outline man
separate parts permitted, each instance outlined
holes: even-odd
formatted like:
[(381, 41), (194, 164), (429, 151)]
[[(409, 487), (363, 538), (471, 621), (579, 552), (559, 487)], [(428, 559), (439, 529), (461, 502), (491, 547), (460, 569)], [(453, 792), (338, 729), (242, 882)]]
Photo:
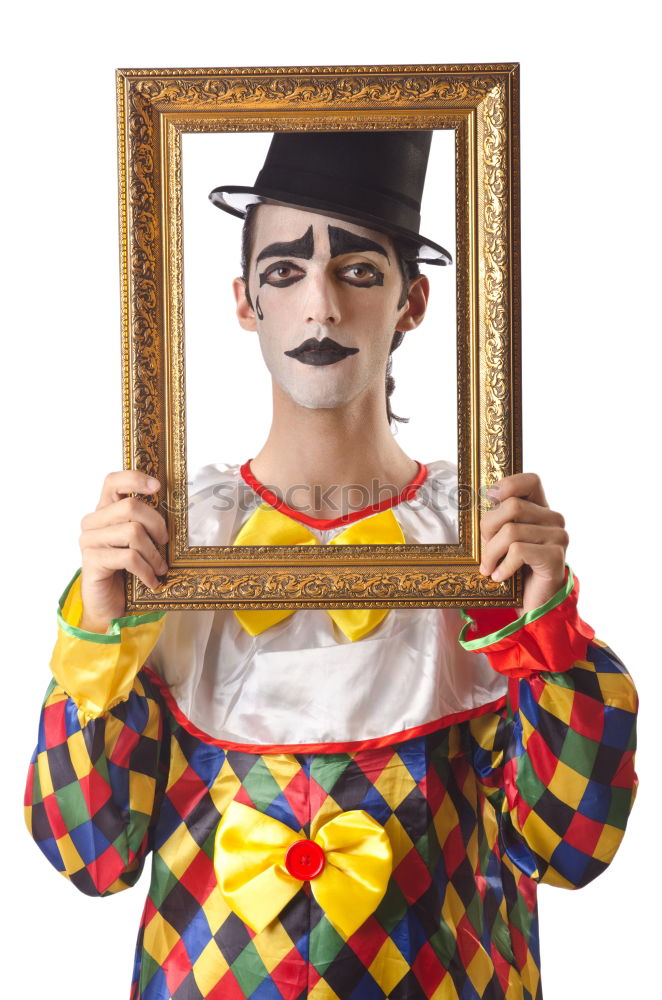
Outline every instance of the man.
[[(523, 612), (471, 611), (467, 626), (455, 610), (156, 613), (124, 617), (123, 570), (154, 587), (165, 568), (154, 542), (166, 542), (166, 526), (156, 510), (127, 495), (158, 490), (141, 471), (129, 470), (108, 475), (97, 510), (82, 520), (82, 568), (63, 595), (53, 672), (27, 791), (27, 820), (44, 854), (85, 893), (110, 894), (136, 882), (148, 850), (153, 852), (152, 880), (139, 937), (132, 994), (133, 998), (402, 998), (539, 997), (540, 991), (535, 884), (583, 885), (606, 867), (619, 844), (633, 796), (634, 687), (621, 664), (576, 614), (577, 584), (564, 559), (567, 540), (562, 517), (548, 508), (538, 476), (523, 474), (503, 479), (494, 492), (500, 504), (482, 518), (482, 572), (504, 580), (522, 565), (526, 571)], [(424, 467), (403, 453), (389, 433), (384, 377), (395, 335), (413, 331), (424, 316), (428, 287), (425, 276), (407, 274), (407, 259), (445, 260), (443, 248), (418, 235), (417, 217), (430, 137), (418, 133), (276, 138), (254, 189), (216, 189), (217, 201), (239, 193), (257, 202), (245, 238), (245, 276), (233, 283), (240, 326), (256, 332), (273, 381), (273, 421), (267, 441), (255, 458), (225, 475), (233, 498), (246, 491), (252, 503), (217, 504), (218, 467), (204, 469), (195, 486), (191, 516), (193, 537), (246, 545), (449, 540), (453, 519), (414, 501), (430, 486), (449, 493), (454, 481), (445, 462)], [(339, 509), (327, 499), (338, 485), (354, 484), (367, 502)], [(305, 484), (305, 513), (278, 498), (294, 483)]]

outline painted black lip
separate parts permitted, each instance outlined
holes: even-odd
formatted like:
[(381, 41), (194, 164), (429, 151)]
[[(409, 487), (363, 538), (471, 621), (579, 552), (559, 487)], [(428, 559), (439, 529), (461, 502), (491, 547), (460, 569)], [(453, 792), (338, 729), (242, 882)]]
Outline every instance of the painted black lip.
[(328, 337), (324, 337), (321, 341), (309, 338), (293, 350), (284, 352), (289, 357), (296, 359), (302, 363), (316, 366), (329, 365), (341, 360), (350, 355), (358, 353), (358, 348), (344, 347)]

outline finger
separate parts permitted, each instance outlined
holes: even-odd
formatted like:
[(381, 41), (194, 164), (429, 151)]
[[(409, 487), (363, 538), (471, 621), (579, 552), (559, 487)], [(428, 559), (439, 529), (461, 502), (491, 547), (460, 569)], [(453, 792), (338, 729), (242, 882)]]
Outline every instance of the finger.
[(140, 553), (143, 558), (152, 568), (156, 575), (161, 575), (167, 571), (167, 563), (144, 528), (139, 522), (131, 521), (90, 530), (86, 531), (79, 540), (82, 554), (91, 549), (95, 549), (112, 547), (133, 549)]
[(81, 531), (84, 532), (116, 524), (131, 522), (137, 522), (143, 525), (145, 529), (155, 541), (164, 544), (168, 541), (168, 535), (166, 523), (162, 514), (145, 502), (135, 497), (124, 497), (124, 498), (88, 514), (81, 520)]
[(99, 502), (97, 509), (104, 507), (132, 493), (151, 494), (157, 492), (160, 488), (160, 481), (139, 470), (129, 469), (109, 473), (104, 481)]
[(526, 565), (530, 567), (533, 573), (546, 578), (558, 577), (562, 573), (565, 562), (565, 550), (560, 546), (552, 544), (541, 545), (533, 543), (521, 542), (515, 542), (510, 547), (502, 562), (492, 573), (492, 579), (496, 581), (504, 581), (510, 578), (516, 570)]
[(101, 579), (119, 570), (125, 570), (135, 575), (148, 589), (155, 590), (161, 586), (161, 582), (150, 565), (137, 550), (129, 548), (111, 547), (87, 549), (83, 564), (83, 570), (93, 586), (95, 576)]
[(519, 497), (544, 506), (548, 506), (540, 477), (534, 473), (519, 473), (506, 477), (489, 487), (487, 494), (489, 498), (502, 501), (512, 497)]
[(498, 506), (482, 515), (480, 525), (481, 536), (486, 540), (490, 540), (506, 523), (511, 522), (553, 526), (562, 528), (566, 525), (563, 516), (559, 513), (549, 508), (519, 497), (511, 497), (501, 502)]
[(563, 528), (554, 526), (532, 525), (509, 522), (502, 527), (492, 539), (483, 546), (481, 554), (480, 572), (486, 576), (490, 576), (497, 567), (499, 560), (505, 557), (511, 546), (516, 543), (523, 542), (539, 545), (552, 545), (561, 546), (565, 552), (570, 538)]

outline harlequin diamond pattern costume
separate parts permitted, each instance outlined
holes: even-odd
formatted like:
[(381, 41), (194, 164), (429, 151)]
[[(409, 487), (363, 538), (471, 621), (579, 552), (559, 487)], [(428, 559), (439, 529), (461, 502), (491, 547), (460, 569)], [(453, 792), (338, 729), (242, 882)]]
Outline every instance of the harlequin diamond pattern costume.
[[(578, 887), (598, 875), (612, 859), (623, 834), (636, 783), (633, 767), (635, 690), (621, 662), (576, 614), (577, 583), (569, 569), (565, 585), (545, 606), (516, 620), (514, 612), (470, 610), (466, 624), (454, 609), (411, 609), (352, 620), (317, 611), (243, 620), (227, 611), (136, 615), (114, 621), (105, 636), (82, 632), (78, 574), (60, 599), (59, 634), (26, 794), (26, 821), (43, 852), (83, 893), (107, 895), (134, 885), (151, 851), (152, 875), (136, 952), (132, 999), (379, 1000), (539, 998), (540, 988), (536, 882)], [(404, 542), (454, 541), (456, 529), (450, 496), (454, 471), (441, 461), (421, 470), (408, 491), (393, 501), (335, 522), (312, 522), (276, 502), (244, 469), (207, 467), (196, 480), (190, 517), (192, 545), (271, 542), (293, 532), (289, 544), (330, 544), (348, 530), (373, 543), (398, 532)]]

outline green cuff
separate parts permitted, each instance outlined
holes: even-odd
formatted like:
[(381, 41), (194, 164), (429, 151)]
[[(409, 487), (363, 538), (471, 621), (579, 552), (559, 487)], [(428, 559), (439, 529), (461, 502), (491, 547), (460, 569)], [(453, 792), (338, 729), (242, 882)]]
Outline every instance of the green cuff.
[(72, 637), (102, 644), (121, 644), (121, 628), (133, 627), (159, 621), (166, 615), (166, 611), (161, 611), (130, 615), (112, 619), (106, 633), (102, 634), (85, 630), (71, 624), (64, 618), (64, 609), (73, 587), (82, 572), (80, 567), (67, 585), (59, 600), (57, 615), (59, 627), (63, 632)]
[(466, 622), (457, 640), (466, 651), (476, 651), (509, 637), (527, 625), (538, 620), (562, 603), (572, 591), (574, 584), (574, 578), (571, 568), (567, 566), (568, 573), (566, 581), (558, 591), (546, 602), (537, 608), (531, 610), (502, 628), (488, 635), (470, 641), (464, 638), (470, 627), (475, 624), (475, 620), (463, 609), (459, 609)]

